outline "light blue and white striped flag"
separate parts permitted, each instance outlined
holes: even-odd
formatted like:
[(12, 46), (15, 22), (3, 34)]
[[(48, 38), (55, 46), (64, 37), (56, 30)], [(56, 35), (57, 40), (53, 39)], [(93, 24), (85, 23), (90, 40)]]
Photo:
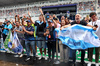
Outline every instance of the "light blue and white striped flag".
[(95, 47), (99, 47), (100, 45), (100, 41), (97, 35), (96, 35), (94, 30), (90, 27), (79, 25), (76, 24), (67, 28), (62, 29), (61, 31), (60, 28), (56, 28), (55, 31), (57, 31), (58, 35), (58, 37), (62, 42), (62, 43), (66, 45), (72, 49), (85, 49)]
[(19, 40), (16, 32), (14, 32), (13, 40), (11, 44), (10, 42), (8, 45), (9, 49), (10, 47), (12, 51), (16, 53), (19, 53), (23, 51), (23, 48)]

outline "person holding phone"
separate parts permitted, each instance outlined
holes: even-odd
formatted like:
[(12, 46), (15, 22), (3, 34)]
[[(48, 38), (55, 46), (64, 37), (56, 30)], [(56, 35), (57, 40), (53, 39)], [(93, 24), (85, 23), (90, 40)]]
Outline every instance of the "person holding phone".
[[(100, 40), (100, 20), (97, 19), (97, 14), (95, 12), (91, 12), (90, 15), (90, 16), (92, 20), (90, 23), (87, 24), (89, 24), (96, 27), (97, 29), (95, 33), (96, 33), (96, 34), (99, 38)], [(99, 66), (99, 55), (100, 47), (96, 47), (95, 50), (95, 58), (96, 66)], [(93, 52), (94, 48), (89, 48), (89, 53), (88, 51), (89, 55), (89, 59), (90, 63), (89, 61), (88, 66), (91, 66), (92, 62), (91, 64), (92, 60)]]

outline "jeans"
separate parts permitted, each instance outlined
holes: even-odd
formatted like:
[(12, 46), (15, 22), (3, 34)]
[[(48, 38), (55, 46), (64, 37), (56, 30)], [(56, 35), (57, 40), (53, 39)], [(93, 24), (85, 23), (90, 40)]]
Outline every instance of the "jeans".
[(30, 45), (31, 47), (33, 52), (33, 56), (36, 56), (36, 52), (35, 45), (35, 41), (25, 41), (25, 44), (27, 56), (28, 58), (30, 55)]
[[(39, 49), (40, 48), (44, 48), (45, 50), (46, 46), (45, 41), (37, 41)], [(38, 37), (37, 40), (45, 40), (45, 38), (43, 37)]]
[(52, 42), (48, 41), (47, 45), (48, 49), (48, 55), (50, 59), (51, 57), (51, 51), (52, 53), (52, 59), (54, 59), (55, 52), (56, 46), (56, 42), (54, 41), (50, 41)]
[(4, 42), (7, 36), (8, 35), (3, 34), (3, 42)]
[[(73, 60), (74, 64), (76, 61), (76, 50), (74, 50), (70, 49), (70, 55)], [(80, 50), (81, 52), (81, 62), (84, 63), (85, 51), (86, 50)]]
[(75, 64), (76, 61), (76, 50), (70, 49), (70, 56)]
[(81, 62), (84, 63), (85, 51), (86, 50), (81, 50)]

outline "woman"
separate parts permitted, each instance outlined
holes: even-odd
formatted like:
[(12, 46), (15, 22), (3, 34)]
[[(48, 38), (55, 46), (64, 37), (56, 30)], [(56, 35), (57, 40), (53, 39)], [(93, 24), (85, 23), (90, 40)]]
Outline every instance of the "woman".
[[(60, 54), (60, 62), (63, 62), (67, 63), (69, 59), (69, 49), (66, 45), (62, 44), (62, 41), (59, 41)], [(65, 20), (61, 20), (61, 27), (65, 25), (66, 25), (66, 24)]]

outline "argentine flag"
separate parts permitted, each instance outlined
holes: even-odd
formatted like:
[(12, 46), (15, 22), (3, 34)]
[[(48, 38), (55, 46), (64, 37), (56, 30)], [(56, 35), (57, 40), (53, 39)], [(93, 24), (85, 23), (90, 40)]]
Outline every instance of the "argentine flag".
[(13, 40), (12, 43), (8, 44), (8, 47), (11, 48), (12, 51), (16, 53), (22, 52), (23, 50), (23, 48), (19, 40), (16, 32), (14, 32)]
[(56, 28), (55, 31), (57, 31), (58, 37), (62, 42), (62, 43), (66, 45), (72, 49), (85, 49), (95, 47), (99, 47), (100, 45), (100, 41), (97, 35), (96, 35), (94, 30), (90, 27), (85, 26), (81, 25), (78, 25), (76, 24), (67, 28), (62, 29), (61, 31), (60, 28)]

